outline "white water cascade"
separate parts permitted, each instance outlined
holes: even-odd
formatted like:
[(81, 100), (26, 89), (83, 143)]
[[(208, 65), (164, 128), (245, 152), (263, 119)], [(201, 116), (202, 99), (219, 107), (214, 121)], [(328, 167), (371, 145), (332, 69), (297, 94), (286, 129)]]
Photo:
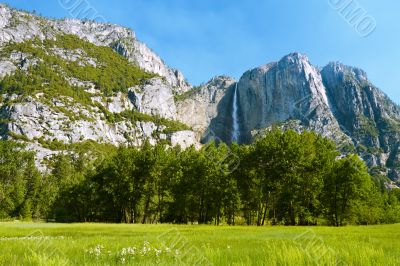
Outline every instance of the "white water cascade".
[(238, 142), (240, 135), (239, 125), (238, 112), (238, 101), (237, 97), (238, 93), (238, 81), (235, 86), (234, 96), (233, 97), (232, 116), (232, 142)]

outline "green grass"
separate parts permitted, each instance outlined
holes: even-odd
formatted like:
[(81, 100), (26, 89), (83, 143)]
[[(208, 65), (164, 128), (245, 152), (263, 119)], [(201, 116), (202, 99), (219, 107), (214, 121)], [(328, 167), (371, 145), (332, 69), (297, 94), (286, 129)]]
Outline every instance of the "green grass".
[[(379, 226), (334, 228), (330, 227), (236, 227), (148, 225), (74, 224), (16, 223), (0, 223), (0, 265), (169, 265), (247, 265), (400, 265), (400, 224)], [(160, 256), (156, 256), (156, 249), (161, 250)], [(136, 247), (135, 255), (130, 255), (134, 247)], [(126, 248), (125, 256), (122, 248)], [(96, 250), (97, 245), (103, 246)]]

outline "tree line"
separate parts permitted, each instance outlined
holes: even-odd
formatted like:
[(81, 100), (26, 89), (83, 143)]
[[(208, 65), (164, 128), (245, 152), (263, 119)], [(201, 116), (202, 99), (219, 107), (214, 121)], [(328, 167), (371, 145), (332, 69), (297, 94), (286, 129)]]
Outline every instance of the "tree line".
[(293, 131), (273, 130), (250, 145), (230, 145), (210, 143), (197, 150), (193, 147), (185, 150), (160, 144), (153, 146), (146, 142), (140, 147), (127, 147), (111, 148), (100, 154), (94, 154), (86, 149), (76, 152), (68, 152), (55, 156), (48, 166), (53, 171), (43, 175), (35, 168), (34, 154), (24, 151), (21, 145), (7, 141), (0, 141), (0, 218), (41, 219), (63, 222), (163, 223), (180, 223), (246, 225), (311, 225), (326, 224), (334, 226), (342, 226), (348, 224), (371, 224), (400, 222), (400, 189), (388, 191), (382, 184), (383, 177), (376, 173), (371, 175), (363, 161), (355, 154), (341, 155), (333, 142), (312, 132), (297, 133)]

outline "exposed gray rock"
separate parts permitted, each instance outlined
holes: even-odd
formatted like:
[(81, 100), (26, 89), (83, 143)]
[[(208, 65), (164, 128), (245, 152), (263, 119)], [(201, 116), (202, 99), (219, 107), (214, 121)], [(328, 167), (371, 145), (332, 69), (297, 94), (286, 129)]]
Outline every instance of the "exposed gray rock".
[(97, 67), (97, 63), (95, 59), (93, 58), (88, 57), (84, 51), (82, 49), (68, 50), (60, 48), (53, 48), (48, 52), (50, 52), (55, 55), (68, 62), (78, 62), (78, 65), (82, 66), (89, 65), (95, 67)]
[(398, 160), (398, 149), (400, 141), (400, 108), (395, 104), (380, 90), (370, 83), (365, 72), (359, 69), (346, 66), (339, 63), (331, 63), (322, 70), (322, 76), (330, 98), (332, 103), (332, 111), (335, 116), (341, 125), (341, 129), (352, 138), (353, 142), (357, 145), (362, 145), (370, 149), (362, 152), (368, 157), (367, 161), (370, 166), (394, 166)]
[(232, 125), (233, 93), (237, 85), (238, 93), (238, 110), (240, 135), (239, 142), (250, 142), (257, 131), (267, 128), (274, 124), (292, 120), (299, 120), (308, 129), (312, 129), (323, 135), (339, 141), (349, 141), (348, 137), (341, 132), (339, 124), (330, 110), (330, 103), (318, 69), (312, 66), (306, 56), (296, 53), (285, 57), (277, 63), (272, 63), (247, 71), (241, 78), (237, 84), (230, 84), (217, 104), (218, 115), (212, 120), (209, 129), (225, 142), (230, 142), (232, 138)]
[[(282, 129), (313, 130), (334, 140), (341, 145), (351, 143), (357, 147), (357, 151), (370, 166), (386, 167), (393, 181), (400, 180), (400, 108), (369, 81), (364, 71), (333, 62), (321, 70), (312, 65), (306, 56), (296, 53), (286, 56), (279, 61), (247, 71), (238, 82), (228, 77), (217, 77), (198, 88), (192, 89), (180, 72), (167, 66), (162, 59), (137, 39), (133, 31), (120, 26), (73, 19), (59, 20), (50, 20), (12, 9), (0, 4), (0, 47), (10, 42), (20, 42), (37, 37), (41, 39), (53, 39), (60, 34), (74, 34), (98, 46), (108, 46), (142, 69), (160, 75), (142, 85), (131, 88), (128, 95), (120, 93), (112, 97), (103, 96), (92, 81), (79, 80), (75, 77), (66, 77), (70, 84), (80, 87), (91, 94), (93, 102), (99, 102), (107, 111), (97, 106), (84, 106), (67, 97), (56, 97), (49, 102), (43, 92), (24, 98), (17, 95), (4, 95), (0, 97), (1, 118), (5, 119), (0, 128), (2, 137), (7, 137), (7, 131), (30, 139), (30, 148), (39, 152), (39, 159), (52, 154), (37, 142), (57, 140), (68, 143), (90, 140), (118, 145), (140, 145), (147, 139), (153, 144), (160, 140), (170, 141), (172, 145), (180, 145), (184, 148), (211, 140), (220, 140), (230, 143), (232, 139), (233, 120), (239, 122), (239, 143), (250, 143), (256, 134), (262, 134), (277, 123)], [(148, 115), (178, 120), (192, 127), (194, 131), (184, 131), (167, 134), (163, 132), (166, 127), (150, 121), (134, 122), (127, 119), (114, 123), (106, 120), (108, 113), (118, 114), (127, 110), (135, 110)], [(25, 70), (39, 62), (32, 55), (15, 52), (8, 58), (0, 58), (0, 78), (12, 73), (18, 69)], [(87, 56), (82, 49), (70, 50), (55, 48), (46, 52), (55, 54), (65, 61), (98, 67), (100, 63)], [(233, 119), (233, 104), (237, 110), (237, 119)], [(239, 96), (234, 104), (234, 95)]]
[(131, 38), (124, 38), (126, 39), (121, 39), (114, 43), (112, 47), (119, 53), (143, 69), (157, 74), (165, 78), (168, 83), (173, 86), (178, 93), (182, 93), (187, 91), (191, 89), (191, 85), (186, 81), (183, 75), (180, 71), (174, 69), (168, 68), (160, 57), (152, 51), (144, 44), (140, 42), (136, 41)]
[(34, 58), (33, 59), (32, 55), (15, 51), (11, 53), (9, 59), (8, 59), (13, 65), (12, 69), (14, 69), (8, 74), (11, 74), (18, 68), (22, 70), (27, 71), (30, 66), (34, 66), (42, 59)]
[[(38, 143), (41, 141), (50, 142), (56, 140), (66, 144), (76, 143), (88, 140), (92, 140), (101, 143), (107, 143), (119, 146), (130, 144), (138, 146), (142, 145), (146, 138), (153, 145), (157, 143), (160, 139), (170, 141), (171, 145), (180, 145), (185, 148), (193, 145), (197, 145), (194, 132), (190, 131), (175, 132), (170, 134), (160, 134), (166, 128), (153, 122), (139, 121), (133, 123), (127, 119), (116, 123), (110, 123), (104, 119), (104, 115), (88, 106), (86, 107), (74, 102), (69, 97), (63, 97), (52, 100), (52, 105), (42, 103), (41, 98), (44, 94), (37, 94), (36, 97), (19, 98), (14, 96), (15, 103), (3, 107), (1, 111), (1, 117), (5, 118), (10, 121), (6, 125), (7, 134), (12, 137), (15, 136), (23, 136), (30, 142), (29, 147), (39, 153), (38, 160), (42, 159), (55, 154), (54, 152), (49, 152)], [(126, 94), (119, 93), (117, 96), (110, 98), (113, 100), (103, 104), (109, 111), (117, 113), (126, 110), (131, 110), (132, 106)], [(63, 108), (68, 111), (65, 113), (59, 108)]]
[[(214, 78), (199, 88), (194, 89), (191, 93), (190, 96), (176, 103), (177, 107), (177, 119), (188, 125), (197, 133), (196, 137), (199, 141), (205, 134), (210, 125), (212, 120), (218, 116), (218, 105), (225, 94), (227, 89), (232, 86), (235, 82), (232, 78), (224, 76), (219, 76)], [(202, 141), (206, 141), (209, 139), (205, 139)]]
[(171, 86), (166, 82), (159, 78), (153, 78), (146, 81), (145, 84), (130, 89), (130, 97), (135, 107), (139, 112), (155, 116), (171, 119), (176, 119), (176, 108), (173, 94)]
[(241, 127), (243, 138), (248, 140), (248, 134), (255, 129), (262, 129), (279, 122), (290, 120), (300, 120), (308, 127), (328, 137), (335, 138), (340, 130), (339, 125), (330, 111), (329, 101), (319, 71), (311, 65), (307, 57), (296, 53), (287, 56), (277, 63), (273, 63), (249, 71), (244, 74), (238, 83), (240, 114), (241, 112)]
[(90, 93), (91, 94), (99, 95), (101, 94), (100, 90), (96, 89), (95, 90), (95, 85), (93, 82), (89, 81), (82, 81), (76, 78), (72, 77), (65, 77), (69, 84), (73, 86), (84, 88), (86, 92)]
[(13, 63), (9, 61), (1, 61), (0, 64), (0, 79), (4, 78), (7, 75), (11, 74), (17, 69)]
[(11, 9), (4, 5), (0, 5), (0, 45), (10, 42), (19, 42), (36, 37), (43, 39), (45, 38), (44, 30), (41, 24), (42, 19), (34, 16), (30, 14)]
[(38, 170), (42, 172), (43, 173), (50, 172), (49, 170), (43, 163), (44, 160), (51, 159), (52, 157), (61, 153), (60, 151), (53, 151), (49, 149), (44, 148), (39, 144), (35, 142), (31, 142), (27, 144), (26, 149), (29, 151), (35, 152), (35, 163), (38, 168)]
[[(238, 83), (232, 83), (224, 89), (210, 109), (209, 102), (203, 98), (199, 98), (200, 93), (195, 93), (177, 105), (179, 119), (187, 124), (196, 125), (190, 119), (195, 116), (194, 121), (200, 121), (201, 129), (197, 131), (203, 134), (203, 140), (214, 139), (219, 139), (229, 143), (232, 139), (232, 124), (233, 94), (237, 85), (238, 93), (238, 112), (240, 132), (239, 143), (246, 143), (252, 141), (255, 135), (261, 135), (273, 125), (278, 125), (283, 129), (293, 129), (297, 131), (312, 130), (332, 139), (344, 148), (348, 144), (353, 144), (357, 147), (357, 151), (370, 167), (377, 166), (388, 167), (393, 180), (397, 179), (398, 174), (400, 138), (400, 108), (395, 104), (381, 91), (370, 83), (364, 71), (337, 63), (332, 63), (321, 70), (311, 65), (307, 57), (297, 53), (286, 56), (276, 63), (272, 63), (250, 70), (243, 74)], [(210, 110), (216, 107), (216, 112), (210, 116), (204, 115)], [(210, 124), (205, 132), (203, 129), (206, 124)], [(205, 92), (204, 86), (200, 91)], [(207, 117), (213, 117), (210, 121)]]
[(173, 146), (177, 146), (178, 144), (181, 148), (185, 149), (191, 146), (194, 146), (198, 148), (199, 146), (198, 142), (196, 140), (196, 136), (194, 132), (192, 131), (180, 131), (178, 132), (172, 133), (169, 138), (170, 138), (171, 144)]
[[(76, 19), (54, 20), (47, 20), (32, 14), (11, 9), (4, 5), (0, 5), (0, 46), (9, 42), (20, 42), (37, 37), (41, 39), (53, 39), (59, 34), (73, 34), (98, 46), (109, 46), (125, 57), (130, 61), (145, 70), (149, 72), (155, 73), (165, 78), (168, 83), (179, 93), (189, 90), (191, 86), (179, 71), (170, 68), (152, 51), (144, 44), (137, 40), (135, 34), (132, 30), (117, 25), (111, 24), (99, 23), (91, 21), (83, 21)], [(95, 62), (90, 62), (90, 64), (95, 64)]]
[(128, 96), (120, 92), (115, 96), (111, 97), (108, 98), (106, 103), (103, 103), (103, 104), (110, 112), (115, 113), (120, 113), (127, 110), (132, 110), (134, 107), (132, 103), (129, 99)]
[[(80, 80), (75, 77), (64, 77), (71, 85), (83, 88), (87, 92), (93, 95), (92, 102), (101, 104), (107, 112), (116, 114), (136, 109), (140, 112), (151, 115), (171, 119), (176, 119), (176, 110), (173, 94), (184, 92), (191, 88), (180, 72), (170, 68), (152, 51), (142, 43), (137, 40), (132, 30), (112, 24), (105, 24), (89, 21), (81, 21), (76, 19), (50, 20), (31, 14), (15, 10), (0, 4), (0, 47), (11, 42), (22, 42), (33, 38), (46, 39), (54, 39), (61, 34), (73, 34), (98, 46), (108, 46), (127, 58), (131, 62), (149, 72), (157, 73), (159, 77), (151, 79), (141, 86), (131, 89), (129, 95), (118, 93), (112, 97), (106, 96), (96, 89), (95, 84), (91, 81)], [(27, 97), (21, 97), (17, 95), (2, 95), (0, 104), (2, 121), (1, 128), (1, 134), (2, 138), (16, 137), (28, 140), (28, 149), (34, 150), (38, 152), (37, 158), (38, 162), (47, 157), (57, 153), (42, 147), (43, 142), (49, 143), (56, 140), (66, 144), (89, 140), (117, 145), (141, 145), (147, 139), (152, 145), (161, 140), (169, 141), (173, 145), (179, 145), (186, 147), (197, 144), (193, 132), (188, 131), (163, 134), (165, 126), (157, 124), (157, 121), (133, 121), (119, 118), (118, 122), (111, 122), (106, 119), (106, 114), (99, 107), (90, 105), (84, 106), (67, 97), (54, 97), (49, 102), (49, 97), (41, 92)], [(37, 64), (39, 59), (30, 54), (15, 51), (11, 53), (10, 58), (0, 58), (0, 78), (13, 73), (18, 68), (27, 72), (29, 67)], [(44, 51), (55, 56), (66, 62), (77, 62), (80, 66), (89, 65), (98, 68), (100, 63), (86, 54), (83, 49), (68, 50), (55, 47)], [(3, 106), (3, 102), (9, 103)]]
[(5, 28), (9, 23), (12, 16), (11, 11), (10, 9), (2, 5), (0, 5), (0, 28)]

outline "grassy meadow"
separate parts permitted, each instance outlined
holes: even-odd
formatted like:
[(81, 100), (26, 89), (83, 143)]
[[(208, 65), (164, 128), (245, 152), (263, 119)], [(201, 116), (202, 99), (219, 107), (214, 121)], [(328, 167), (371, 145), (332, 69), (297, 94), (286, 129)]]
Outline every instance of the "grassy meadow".
[(328, 227), (256, 227), (198, 226), (103, 224), (58, 224), (6, 222), (0, 224), (0, 265), (7, 265), (400, 265), (400, 224), (375, 226), (351, 226), (338, 228)]

